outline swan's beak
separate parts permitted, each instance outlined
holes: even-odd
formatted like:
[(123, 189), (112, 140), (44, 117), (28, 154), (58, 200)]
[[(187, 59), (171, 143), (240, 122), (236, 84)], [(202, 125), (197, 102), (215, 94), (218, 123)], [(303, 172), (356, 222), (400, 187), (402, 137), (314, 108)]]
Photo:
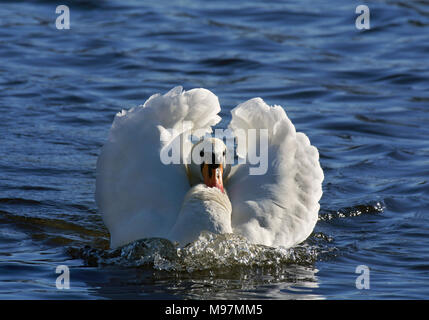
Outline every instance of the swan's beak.
[(204, 179), (204, 183), (209, 187), (215, 187), (219, 188), (223, 193), (224, 191), (223, 183), (222, 179), (223, 173), (223, 168), (222, 164), (205, 164), (205, 162), (202, 166), (202, 174)]

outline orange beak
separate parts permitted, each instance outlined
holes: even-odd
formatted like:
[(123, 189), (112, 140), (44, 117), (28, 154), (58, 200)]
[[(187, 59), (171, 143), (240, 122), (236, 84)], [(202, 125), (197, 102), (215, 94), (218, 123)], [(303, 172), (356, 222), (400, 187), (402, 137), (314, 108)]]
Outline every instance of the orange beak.
[(204, 179), (204, 183), (209, 187), (215, 187), (219, 188), (222, 192), (224, 192), (222, 176), (223, 174), (223, 167), (221, 164), (217, 165), (207, 164), (204, 163), (202, 167), (202, 174)]

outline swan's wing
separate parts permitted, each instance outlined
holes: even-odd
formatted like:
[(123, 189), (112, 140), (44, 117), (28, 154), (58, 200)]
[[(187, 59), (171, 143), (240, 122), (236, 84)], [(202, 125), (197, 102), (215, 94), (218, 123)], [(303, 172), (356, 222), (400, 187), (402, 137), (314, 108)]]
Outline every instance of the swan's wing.
[[(247, 147), (244, 140), (237, 142), (237, 149), (244, 148), (247, 162), (233, 167), (229, 178), (225, 183), (232, 205), (232, 225), (235, 232), (243, 234), (252, 242), (272, 246), (281, 246), (290, 247), (303, 241), (310, 235), (317, 221), (320, 200), (322, 193), (323, 172), (320, 166), (318, 150), (312, 145), (305, 134), (297, 132), (281, 106), (270, 107), (261, 98), (255, 98), (241, 104), (232, 110), (232, 119), (229, 127), (238, 136), (239, 131), (251, 129), (268, 129), (267, 166), (267, 172), (262, 175), (249, 175), (249, 169), (253, 167), (248, 162), (249, 154), (253, 151), (252, 147)], [(251, 145), (254, 139), (258, 144), (260, 138), (252, 139), (252, 135), (246, 135)]]
[(103, 147), (97, 163), (96, 200), (104, 221), (111, 234), (111, 246), (115, 247), (144, 237), (165, 237), (173, 226), (186, 193), (190, 189), (183, 161), (190, 149), (191, 141), (185, 141), (185, 149), (178, 164), (162, 164), (161, 153), (165, 156), (177, 140), (186, 133), (199, 129), (211, 131), (211, 127), (221, 119), (216, 114), (221, 110), (217, 97), (207, 89), (194, 89), (186, 92), (180, 87), (176, 87), (164, 95), (153, 95), (142, 105), (117, 114), (110, 130), (108, 140)]

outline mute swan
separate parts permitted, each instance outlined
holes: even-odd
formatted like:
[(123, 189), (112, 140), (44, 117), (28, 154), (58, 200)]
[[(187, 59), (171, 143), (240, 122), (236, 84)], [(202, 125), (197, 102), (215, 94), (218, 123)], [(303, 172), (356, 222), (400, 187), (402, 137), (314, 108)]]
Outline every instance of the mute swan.
[[(206, 230), (216, 233), (239, 233), (251, 242), (264, 245), (291, 247), (305, 240), (311, 233), (317, 221), (320, 200), (322, 193), (323, 172), (320, 166), (318, 153), (305, 134), (297, 132), (281, 106), (270, 107), (260, 98), (250, 99), (231, 110), (232, 118), (228, 128), (235, 134), (240, 130), (257, 129), (268, 129), (268, 161), (266, 173), (261, 175), (249, 175), (252, 166), (248, 161), (231, 167), (225, 160), (229, 151), (221, 140), (214, 138), (206, 138), (193, 145), (188, 136), (197, 132), (210, 133), (213, 125), (219, 122), (220, 105), (217, 97), (210, 91), (203, 88), (186, 91), (177, 86), (164, 95), (157, 94), (150, 97), (145, 104), (117, 114), (110, 130), (108, 140), (104, 145), (97, 161), (96, 201), (111, 236), (111, 247), (114, 248), (142, 238), (161, 237), (176, 241), (183, 245), (196, 240), (201, 231)], [(163, 164), (159, 155), (170, 149), (177, 139), (181, 139), (180, 164)], [(247, 159), (250, 153), (249, 142), (258, 138), (249, 136), (237, 142), (237, 148), (243, 151), (242, 158)], [(196, 149), (200, 150), (201, 164), (196, 164), (192, 155)]]

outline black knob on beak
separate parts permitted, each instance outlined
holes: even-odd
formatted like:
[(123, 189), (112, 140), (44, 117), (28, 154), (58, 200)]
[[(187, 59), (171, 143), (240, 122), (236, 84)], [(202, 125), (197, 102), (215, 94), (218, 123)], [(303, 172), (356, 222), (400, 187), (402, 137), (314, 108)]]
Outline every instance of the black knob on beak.
[(220, 164), (212, 163), (213, 164), (209, 164), (209, 168), (212, 169), (216, 169), (220, 167)]

